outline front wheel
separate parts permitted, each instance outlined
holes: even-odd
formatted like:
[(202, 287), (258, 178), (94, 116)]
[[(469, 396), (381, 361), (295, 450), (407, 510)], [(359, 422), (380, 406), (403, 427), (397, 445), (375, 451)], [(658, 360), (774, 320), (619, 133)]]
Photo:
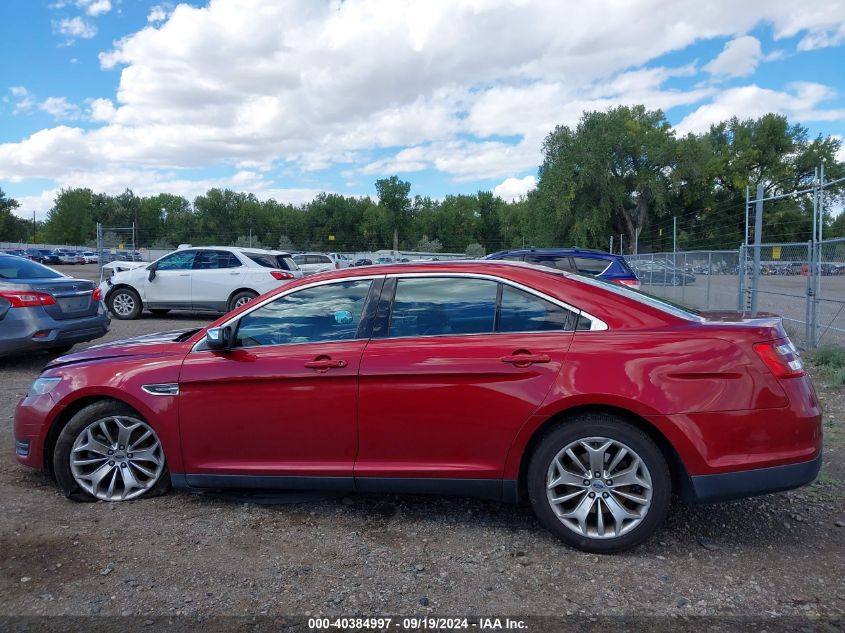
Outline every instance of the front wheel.
[(622, 419), (609, 414), (596, 413), (579, 415), (546, 435), (537, 446), (529, 465), (527, 484), (531, 504), (542, 525), (567, 544), (579, 550), (595, 553), (614, 553), (629, 549), (648, 539), (662, 524), (668, 512), (671, 494), (671, 479), (666, 461), (659, 449), (645, 433)]
[(58, 483), (68, 498), (78, 501), (120, 501), (160, 495), (170, 488), (170, 480), (162, 446), (154, 430), (136, 411), (121, 403), (113, 401), (100, 401), (86, 407), (75, 414), (59, 434), (53, 456), (54, 472)]
[(138, 318), (142, 309), (142, 303), (139, 295), (134, 289), (127, 287), (122, 287), (111, 292), (108, 296), (107, 303), (110, 311), (118, 320), (132, 320)]

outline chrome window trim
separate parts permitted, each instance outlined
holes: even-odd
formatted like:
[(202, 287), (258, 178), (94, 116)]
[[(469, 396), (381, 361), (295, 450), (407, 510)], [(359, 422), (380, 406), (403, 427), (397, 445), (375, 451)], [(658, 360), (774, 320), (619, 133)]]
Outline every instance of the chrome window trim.
[[(286, 290), (258, 302), (251, 302), (248, 310), (238, 315), (217, 326), (221, 328), (228, 326), (244, 316), (272, 302), (295, 292), (325, 285), (355, 281), (374, 280), (380, 278), (388, 279), (393, 278), (472, 278), (502, 283), (518, 289), (578, 314), (590, 320), (591, 326), (589, 330), (575, 330), (571, 333), (605, 331), (609, 329), (607, 324), (597, 317), (572, 305), (523, 284), (491, 274), (462, 272), (447, 272), (401, 272), (354, 276), (321, 280)], [(561, 332), (547, 332), (527, 331), (525, 332), (480, 333), (433, 335), (429, 336), (471, 336), (497, 334), (557, 334)], [(191, 352), (209, 350), (196, 350), (197, 346), (202, 344), (203, 338), (192, 346)], [(386, 337), (382, 340), (404, 338), (421, 338), (419, 337)]]

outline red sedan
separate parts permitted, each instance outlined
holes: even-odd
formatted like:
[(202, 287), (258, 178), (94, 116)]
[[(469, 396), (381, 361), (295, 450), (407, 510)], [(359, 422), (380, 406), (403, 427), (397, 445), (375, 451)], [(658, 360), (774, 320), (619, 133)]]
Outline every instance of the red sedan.
[(184, 490), (242, 488), (335, 490), (476, 495), (515, 502), (527, 496), (542, 524), (569, 545), (592, 552), (617, 552), (642, 542), (664, 522), (672, 493), (690, 501), (717, 501), (789, 489), (812, 482), (821, 467), (821, 408), (797, 353), (776, 317), (743, 318), (736, 313), (698, 314), (631, 289), (585, 277), (511, 262), (481, 262), (406, 264), (342, 270), (304, 278), (260, 297), (202, 330), (161, 334), (91, 348), (51, 362), (16, 409), (16, 455), (21, 464), (50, 471), (70, 499), (126, 500), (159, 494), (171, 486)]

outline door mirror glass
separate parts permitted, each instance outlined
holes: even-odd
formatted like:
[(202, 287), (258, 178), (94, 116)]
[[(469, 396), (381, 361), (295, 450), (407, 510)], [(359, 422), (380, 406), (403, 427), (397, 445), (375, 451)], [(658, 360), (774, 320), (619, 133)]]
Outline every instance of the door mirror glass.
[(148, 279), (151, 283), (153, 281), (156, 276), (156, 267), (155, 265), (151, 265), (148, 269), (149, 270)]
[(230, 349), (232, 345), (232, 329), (229, 325), (224, 327), (210, 328), (206, 333), (206, 344), (209, 349), (217, 351), (224, 351)]

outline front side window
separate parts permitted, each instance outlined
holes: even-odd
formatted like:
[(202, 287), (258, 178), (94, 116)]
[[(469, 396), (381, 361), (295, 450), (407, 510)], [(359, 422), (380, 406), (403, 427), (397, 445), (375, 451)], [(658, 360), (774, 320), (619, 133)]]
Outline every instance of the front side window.
[(398, 280), (395, 294), (388, 333), (389, 337), (407, 337), (461, 334), (493, 333), (494, 329), (498, 284), (494, 281), (466, 278), (408, 278)]
[(541, 298), (516, 288), (504, 285), (501, 298), (498, 332), (562, 331), (572, 331), (576, 329), (578, 322), (578, 314)]
[(156, 266), (156, 270), (160, 271), (173, 270), (187, 270), (191, 269), (196, 255), (196, 251), (184, 251), (171, 254), (161, 259)]
[(364, 307), (372, 283), (371, 279), (322, 285), (293, 292), (255, 310), (241, 318), (238, 326), (235, 345), (239, 347), (248, 347), (356, 339)]

